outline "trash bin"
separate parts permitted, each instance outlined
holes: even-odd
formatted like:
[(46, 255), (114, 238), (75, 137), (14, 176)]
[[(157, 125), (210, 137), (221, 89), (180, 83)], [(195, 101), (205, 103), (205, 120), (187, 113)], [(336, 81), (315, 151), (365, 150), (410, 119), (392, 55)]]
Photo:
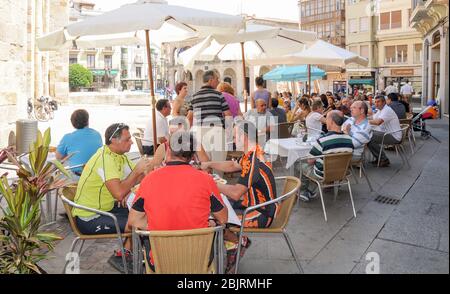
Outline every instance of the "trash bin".
[(38, 121), (34, 120), (23, 119), (16, 121), (16, 146), (17, 154), (21, 154), (29, 152), (30, 145), (36, 141), (38, 130)]

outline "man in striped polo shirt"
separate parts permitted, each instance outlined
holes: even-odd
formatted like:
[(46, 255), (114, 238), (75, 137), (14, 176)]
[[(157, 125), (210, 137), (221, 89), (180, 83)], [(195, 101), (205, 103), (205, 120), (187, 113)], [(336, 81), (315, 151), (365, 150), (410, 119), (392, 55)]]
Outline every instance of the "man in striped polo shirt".
[(342, 131), (346, 134), (350, 135), (352, 139), (354, 148), (353, 155), (353, 160), (359, 160), (364, 152), (364, 148), (365, 144), (369, 143), (372, 137), (372, 129), (367, 118), (368, 111), (368, 107), (366, 103), (362, 101), (355, 101), (350, 108), (352, 117), (345, 122), (342, 127)]
[[(312, 156), (318, 156), (335, 153), (348, 152), (353, 152), (353, 147), (352, 138), (348, 135), (343, 133), (341, 130), (344, 120), (342, 112), (335, 110), (328, 112), (326, 119), (326, 123), (328, 131), (329, 132), (322, 136), (313, 143), (313, 146), (309, 154)], [(302, 184), (300, 194), (300, 199), (304, 201), (308, 201), (311, 199), (316, 197), (317, 193), (315, 192), (316, 188), (311, 186), (315, 184), (308, 179), (305, 174), (309, 175), (313, 173), (316, 177), (321, 178), (323, 177), (323, 158), (313, 158), (308, 160), (308, 162), (302, 165), (302, 179), (301, 177)]]
[(211, 70), (205, 72), (203, 76), (204, 86), (198, 92), (193, 95), (188, 115), (188, 119), (193, 127), (197, 141), (202, 143), (202, 145), (212, 161), (223, 161), (226, 159), (225, 140), (225, 119), (233, 121), (231, 112), (227, 103), (222, 93), (216, 90), (219, 83), (219, 76), (215, 71)]

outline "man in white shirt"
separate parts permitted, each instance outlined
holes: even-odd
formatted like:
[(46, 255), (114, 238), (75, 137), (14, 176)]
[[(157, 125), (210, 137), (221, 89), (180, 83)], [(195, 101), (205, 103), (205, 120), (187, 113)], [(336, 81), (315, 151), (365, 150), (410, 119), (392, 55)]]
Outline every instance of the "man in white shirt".
[(391, 81), (389, 85), (385, 89), (385, 94), (386, 96), (390, 94), (391, 93), (397, 93), (398, 95), (398, 89), (395, 85), (394, 87), (394, 82)]
[[(402, 132), (400, 127), (400, 123), (397, 115), (386, 103), (384, 96), (377, 96), (375, 99), (375, 105), (378, 110), (373, 116), (373, 119), (368, 121), (373, 127), (373, 135), (371, 140), (368, 145), (368, 147), (371, 152), (376, 159), (372, 163), (377, 166), (378, 162), (378, 158), (381, 149), (381, 156), (380, 167), (385, 167), (389, 166), (390, 162), (386, 155), (382, 149), (381, 144), (384, 135), (383, 145), (389, 145), (396, 144), (400, 142), (402, 137)], [(385, 137), (385, 133), (389, 133)]]
[[(158, 144), (162, 144), (166, 142), (169, 136), (169, 125), (167, 119), (171, 112), (171, 106), (169, 100), (165, 99), (161, 99), (157, 101), (156, 108), (156, 128)], [(149, 155), (153, 155), (155, 150), (154, 146), (153, 137), (153, 123), (152, 116), (151, 114), (145, 129), (144, 134), (143, 142), (142, 142), (144, 154)]]
[(400, 90), (400, 93), (403, 97), (405, 102), (410, 103), (412, 95), (414, 91), (413, 87), (409, 84), (409, 80), (406, 80), (405, 83), (406, 84), (402, 86)]
[(267, 109), (267, 102), (263, 99), (257, 99), (255, 103), (256, 108), (250, 110), (244, 114), (244, 119), (251, 122), (256, 126), (258, 133), (258, 144), (263, 147), (267, 140), (267, 136), (270, 132), (275, 126), (277, 122), (276, 122), (274, 117)]

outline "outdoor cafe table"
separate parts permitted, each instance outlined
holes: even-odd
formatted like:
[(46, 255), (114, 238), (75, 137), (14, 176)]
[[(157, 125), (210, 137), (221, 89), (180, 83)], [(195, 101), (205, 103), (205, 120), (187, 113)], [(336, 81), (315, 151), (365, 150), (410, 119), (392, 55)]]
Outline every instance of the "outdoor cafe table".
[(298, 138), (288, 138), (286, 139), (271, 139), (267, 141), (264, 147), (264, 150), (267, 154), (280, 156), (283, 157), (287, 157), (286, 169), (289, 169), (289, 174), (294, 176), (294, 163), (299, 159), (304, 157), (308, 155), (312, 147), (311, 142), (303, 142)]

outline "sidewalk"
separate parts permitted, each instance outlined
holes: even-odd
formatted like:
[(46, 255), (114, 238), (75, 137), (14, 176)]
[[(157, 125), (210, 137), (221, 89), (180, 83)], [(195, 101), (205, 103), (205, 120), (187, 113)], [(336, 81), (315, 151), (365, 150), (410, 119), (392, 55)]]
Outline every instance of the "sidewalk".
[[(324, 221), (320, 200), (316, 199), (308, 203), (298, 202), (293, 210), (289, 224), (288, 231), (306, 274), (319, 273), (364, 273), (367, 265), (366, 256), (368, 252), (376, 252), (380, 257), (380, 273), (449, 273), (449, 195), (448, 188), (449, 164), (448, 133), (449, 127), (448, 118), (436, 121), (427, 121), (427, 128), (443, 143), (439, 143), (433, 139), (423, 140), (416, 133), (417, 143), (415, 153), (411, 156), (409, 151), (411, 170), (401, 166), (401, 159), (392, 152), (388, 153), (392, 167), (378, 169), (371, 166), (367, 168), (369, 177), (374, 187), (378, 192), (370, 193), (364, 179), (360, 179), (358, 184), (351, 183), (357, 211), (357, 218), (353, 218), (347, 188), (342, 188), (335, 203), (331, 192), (325, 194), (328, 222)], [(255, 236), (251, 247), (241, 261), (239, 273), (297, 273), (298, 271), (282, 236), (276, 237), (268, 237)], [(80, 263), (82, 273), (118, 273), (105, 262), (116, 247), (115, 241), (90, 241), (85, 244)], [(57, 245), (52, 259), (42, 262), (41, 266), (51, 273), (60, 273), (64, 264), (64, 258), (74, 237), (65, 219), (58, 218), (58, 232), (66, 238)], [(383, 204), (374, 200), (379, 195), (401, 200), (398, 205)], [(276, 176), (280, 176), (288, 172), (278, 165), (275, 169)]]

